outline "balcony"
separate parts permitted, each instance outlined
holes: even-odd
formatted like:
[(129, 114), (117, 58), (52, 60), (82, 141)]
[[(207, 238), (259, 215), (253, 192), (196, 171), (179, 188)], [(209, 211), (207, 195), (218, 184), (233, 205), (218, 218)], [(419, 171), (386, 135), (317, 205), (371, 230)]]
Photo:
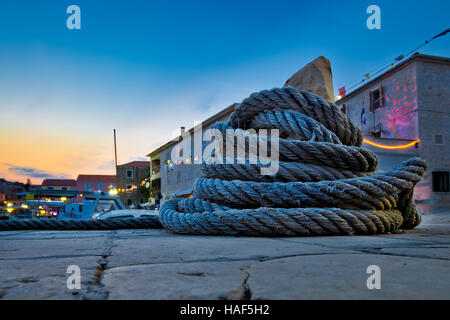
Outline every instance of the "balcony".
[(160, 177), (160, 165), (157, 165), (152, 167), (152, 171), (151, 180), (154, 180)]

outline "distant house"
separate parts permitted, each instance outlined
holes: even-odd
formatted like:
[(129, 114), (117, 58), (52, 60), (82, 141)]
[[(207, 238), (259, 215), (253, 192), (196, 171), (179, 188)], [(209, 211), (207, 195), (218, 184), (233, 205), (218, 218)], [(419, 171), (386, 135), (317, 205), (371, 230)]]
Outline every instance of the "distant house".
[(87, 191), (96, 191), (109, 192), (109, 190), (114, 189), (116, 185), (116, 175), (98, 175), (80, 174), (76, 181), (77, 187), (76, 187), (78, 191), (86, 192)]
[(41, 185), (42, 190), (43, 189), (56, 190), (76, 190), (77, 188), (77, 181), (73, 179), (44, 179)]
[(149, 177), (150, 171), (150, 161), (133, 161), (117, 166), (118, 182), (118, 186), (120, 198), (123, 203), (128, 207), (135, 202), (144, 203), (148, 201), (148, 198), (143, 195), (138, 189), (140, 185), (145, 178)]

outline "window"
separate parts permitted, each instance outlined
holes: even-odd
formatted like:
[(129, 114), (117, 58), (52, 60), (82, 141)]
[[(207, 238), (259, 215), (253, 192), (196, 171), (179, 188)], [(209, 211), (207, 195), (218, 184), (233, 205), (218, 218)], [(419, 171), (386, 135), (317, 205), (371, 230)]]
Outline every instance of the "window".
[(114, 200), (99, 200), (96, 205), (94, 212), (99, 212), (104, 213), (108, 212), (112, 210), (117, 210), (119, 209), (116, 204)]
[(436, 172), (432, 172), (432, 181), (433, 191), (436, 192), (449, 192), (449, 172), (447, 171), (434, 171)]
[(98, 190), (103, 190), (103, 184), (98, 184)]
[(85, 191), (90, 191), (90, 184), (85, 184), (85, 189), (84, 187)]
[(133, 171), (132, 169), (128, 169), (127, 168), (126, 173), (127, 178), (133, 178)]
[(443, 145), (444, 143), (444, 136), (441, 134), (435, 134), (434, 139), (434, 144), (437, 145)]
[(127, 199), (127, 204), (129, 207), (132, 203), (132, 200), (131, 199)]
[(347, 105), (345, 104), (343, 104), (340, 110), (345, 114), (347, 114)]
[(383, 106), (382, 95), (382, 90), (380, 86), (380, 88), (370, 91), (370, 111), (372, 112), (377, 109)]
[(128, 190), (125, 190), (129, 193), (132, 192), (132, 185), (127, 185), (126, 189)]
[(67, 190), (67, 187), (62, 187), (62, 190)]

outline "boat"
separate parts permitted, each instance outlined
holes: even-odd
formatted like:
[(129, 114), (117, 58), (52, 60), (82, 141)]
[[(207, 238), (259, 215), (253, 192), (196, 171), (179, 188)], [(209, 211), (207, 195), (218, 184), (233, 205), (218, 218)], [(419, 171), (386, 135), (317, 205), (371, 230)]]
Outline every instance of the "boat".
[(60, 208), (57, 214), (57, 219), (93, 219), (95, 220), (125, 218), (134, 217), (134, 218), (157, 215), (157, 212), (153, 210), (131, 209), (126, 209), (118, 196), (109, 194), (104, 192), (97, 192), (85, 196), (83, 202), (77, 203), (66, 203)]

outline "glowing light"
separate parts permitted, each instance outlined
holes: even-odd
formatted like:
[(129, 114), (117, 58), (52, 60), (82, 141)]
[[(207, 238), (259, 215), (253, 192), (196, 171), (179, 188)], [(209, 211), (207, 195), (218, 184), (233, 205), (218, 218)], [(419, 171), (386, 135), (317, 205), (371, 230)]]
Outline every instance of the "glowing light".
[(117, 195), (118, 193), (117, 189), (111, 189), (109, 192), (110, 195)]
[(416, 144), (416, 143), (420, 142), (420, 139), (418, 139), (410, 143), (404, 145), (392, 146), (379, 144), (368, 140), (367, 139), (363, 139), (363, 143), (364, 142), (377, 147), (387, 149), (402, 149), (410, 147)]
[(63, 201), (63, 202), (67, 200), (67, 198), (65, 197), (61, 197), (61, 201)]
[(45, 210), (41, 210), (40, 212), (41, 214), (45, 214), (47, 212)]
[(10, 202), (8, 202), (7, 205), (9, 207), (13, 206), (14, 205)]
[(21, 207), (25, 209), (28, 209), (30, 207), (26, 204), (22, 204)]
[(10, 213), (15, 209), (12, 208), (7, 208), (7, 212)]

